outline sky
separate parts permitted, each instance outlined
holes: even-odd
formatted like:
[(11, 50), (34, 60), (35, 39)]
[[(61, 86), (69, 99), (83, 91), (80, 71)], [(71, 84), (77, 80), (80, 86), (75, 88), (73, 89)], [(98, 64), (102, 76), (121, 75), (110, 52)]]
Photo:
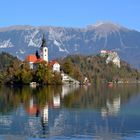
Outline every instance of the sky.
[(122, 25), (131, 29), (139, 30), (140, 32), (140, 0), (0, 0), (0, 27), (2, 27), (14, 25), (23, 25), (44, 26), (50, 25), (53, 26), (76, 27), (86, 27), (87, 25), (91, 25), (101, 21), (107, 21), (116, 23)]

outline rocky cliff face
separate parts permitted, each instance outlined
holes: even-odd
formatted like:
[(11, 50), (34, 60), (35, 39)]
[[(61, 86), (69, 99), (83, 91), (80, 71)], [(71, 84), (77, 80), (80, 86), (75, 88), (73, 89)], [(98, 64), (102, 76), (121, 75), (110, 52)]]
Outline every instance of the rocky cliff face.
[(55, 59), (53, 58), (63, 57), (72, 54), (84, 54), (86, 55), (95, 54), (99, 53), (101, 49), (112, 50), (116, 51), (122, 59), (126, 60), (128, 62), (138, 68), (140, 68), (140, 32), (133, 30), (128, 29), (119, 25), (118, 25), (111, 23), (99, 22), (99, 23), (85, 27), (86, 28), (70, 28), (60, 27), (42, 26), (38, 27), (28, 26), (15, 26), (3, 28), (0, 28), (0, 51), (5, 51), (17, 56), (21, 59), (24, 59), (26, 55), (34, 53), (40, 46), (43, 32), (46, 35), (47, 45), (49, 49), (49, 59)]

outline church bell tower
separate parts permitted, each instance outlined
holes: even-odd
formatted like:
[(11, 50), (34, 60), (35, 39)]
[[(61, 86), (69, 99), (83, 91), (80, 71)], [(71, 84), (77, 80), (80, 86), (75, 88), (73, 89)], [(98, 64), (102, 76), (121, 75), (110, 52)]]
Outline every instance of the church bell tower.
[(43, 47), (43, 52), (42, 56), (43, 60), (47, 61), (48, 63), (48, 48), (47, 47)]
[(41, 52), (42, 56), (41, 54), (43, 60), (47, 62), (48, 62), (48, 50), (45, 37), (43, 33), (43, 35), (41, 47)]

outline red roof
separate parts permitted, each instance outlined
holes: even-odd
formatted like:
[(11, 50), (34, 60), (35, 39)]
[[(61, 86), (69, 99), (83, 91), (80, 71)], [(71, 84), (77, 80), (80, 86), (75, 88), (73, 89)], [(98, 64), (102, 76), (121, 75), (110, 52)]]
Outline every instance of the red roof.
[(28, 55), (25, 60), (29, 62), (38, 63), (44, 62), (45, 61), (41, 58), (37, 59), (36, 55), (32, 54), (30, 55)]
[(32, 54), (30, 56), (29, 54), (26, 58), (26, 61), (35, 63), (37, 60), (37, 59), (36, 55)]
[(27, 108), (27, 112), (31, 115), (35, 115), (39, 109), (38, 108), (36, 105), (32, 105), (34, 106), (32, 107)]
[(34, 63), (40, 63), (45, 61), (41, 58), (37, 59)]
[(57, 63), (59, 63), (57, 61), (53, 60), (49, 62), (49, 65), (52, 66)]

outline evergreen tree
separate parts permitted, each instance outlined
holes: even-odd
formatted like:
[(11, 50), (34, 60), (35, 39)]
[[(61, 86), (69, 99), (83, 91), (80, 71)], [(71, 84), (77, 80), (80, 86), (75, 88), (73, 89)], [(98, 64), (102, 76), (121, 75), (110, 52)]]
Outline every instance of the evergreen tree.
[(38, 60), (40, 58), (40, 54), (39, 56), (38, 50), (36, 50), (36, 54), (35, 54)]
[(63, 65), (62, 67), (65, 73), (70, 75), (71, 77), (73, 73), (73, 69), (74, 67), (72, 62), (71, 59), (67, 59)]

